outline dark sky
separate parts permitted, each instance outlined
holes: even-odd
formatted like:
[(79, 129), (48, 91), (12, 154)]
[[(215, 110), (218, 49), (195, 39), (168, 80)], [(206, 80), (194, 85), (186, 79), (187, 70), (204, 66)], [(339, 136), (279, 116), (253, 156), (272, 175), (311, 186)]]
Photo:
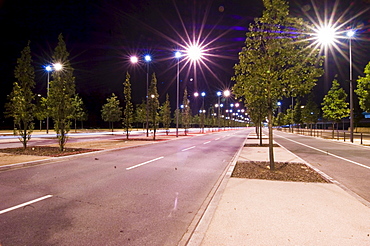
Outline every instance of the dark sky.
[[(145, 97), (146, 85), (146, 66), (143, 62), (134, 66), (129, 63), (129, 56), (135, 54), (142, 56), (147, 53), (152, 54), (153, 60), (150, 65), (150, 73), (155, 72), (158, 80), (158, 88), (161, 103), (165, 98), (165, 94), (169, 93), (173, 108), (175, 108), (176, 70), (176, 61), (173, 57), (175, 50), (200, 33), (200, 40), (208, 44), (209, 55), (205, 61), (206, 65), (197, 66), (196, 71), (183, 61), (181, 65), (181, 92), (186, 85), (190, 93), (203, 91), (207, 93), (206, 104), (212, 104), (216, 102), (215, 92), (232, 86), (230, 79), (233, 74), (233, 66), (238, 60), (238, 53), (243, 45), (248, 25), (254, 18), (262, 15), (263, 7), (262, 0), (161, 0), (109, 0), (57, 0), (51, 1), (29, 0), (0, 0), (0, 20), (1, 26), (0, 53), (0, 76), (1, 82), (0, 107), (1, 111), (14, 81), (13, 71), (21, 51), (30, 39), (37, 80), (36, 92), (46, 96), (47, 75), (42, 67), (49, 63), (59, 34), (63, 33), (70, 56), (70, 60), (75, 72), (77, 92), (81, 95), (88, 109), (92, 122), (100, 119), (100, 110), (107, 97), (114, 93), (122, 99), (123, 83), (127, 70), (131, 75), (134, 104), (140, 103)], [(355, 67), (354, 78), (356, 78), (370, 59), (369, 41), (361, 41), (360, 37), (354, 44), (354, 61)], [(328, 84), (337, 72), (344, 78), (348, 75), (346, 59), (339, 56), (338, 61), (339, 67), (332, 61), (330, 67), (329, 82), (322, 82), (314, 89), (320, 100), (329, 88)], [(369, 0), (341, 0), (337, 12), (338, 18), (343, 12), (345, 19), (370, 6)], [(314, 17), (311, 1), (290, 1), (291, 14), (307, 19), (303, 13), (304, 9)], [(369, 11), (354, 19), (349, 25), (361, 25), (361, 39), (368, 39), (369, 33), (370, 16)], [(334, 1), (326, 1), (329, 14), (333, 11)], [(322, 14), (325, 5), (324, 1), (316, 1)], [(346, 55), (348, 47), (342, 47)], [(3, 117), (0, 113), (0, 119), (3, 123)]]

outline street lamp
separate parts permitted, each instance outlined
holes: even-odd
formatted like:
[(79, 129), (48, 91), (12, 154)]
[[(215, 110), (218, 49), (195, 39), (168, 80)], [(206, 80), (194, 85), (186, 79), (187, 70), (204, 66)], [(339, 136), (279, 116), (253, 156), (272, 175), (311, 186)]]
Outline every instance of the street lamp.
[(353, 103), (353, 81), (352, 75), (353, 77), (352, 64), (352, 43), (351, 41), (355, 34), (355, 31), (353, 30), (349, 30), (347, 33), (347, 35), (349, 39), (349, 67), (350, 65), (349, 71), (350, 93), (350, 140), (353, 144), (353, 120), (354, 116)]
[(177, 60), (177, 81), (176, 86), (177, 84), (176, 91), (176, 137), (178, 137), (178, 133), (179, 119), (179, 71), (180, 73), (179, 68), (180, 59), (182, 55), (181, 52), (177, 51), (176, 53), (175, 51), (175, 57)]
[[(57, 71), (61, 71), (63, 69), (63, 65), (60, 63), (53, 63), (55, 64), (45, 66), (45, 70), (47, 71), (47, 98), (49, 97), (50, 83), (50, 72), (54, 71), (53, 70)], [(49, 131), (49, 116), (47, 113), (46, 126), (46, 132), (48, 135)]]
[(144, 56), (144, 59), (147, 64), (146, 84), (146, 135), (148, 138), (149, 134), (149, 112), (148, 106), (149, 82), (149, 64), (151, 61), (152, 60), (150, 55), (148, 54)]
[(202, 133), (204, 133), (204, 120), (205, 116), (204, 103), (204, 98), (206, 94), (207, 93), (203, 92), (201, 93), (202, 99), (202, 105), (201, 110), (203, 113), (201, 116), (202, 129)]
[[(45, 68), (45, 69), (47, 72), (47, 98), (49, 97), (49, 93), (50, 81), (50, 73), (52, 70), (52, 66), (48, 65)], [(46, 125), (46, 132), (48, 135), (49, 129), (49, 114), (47, 114)]]

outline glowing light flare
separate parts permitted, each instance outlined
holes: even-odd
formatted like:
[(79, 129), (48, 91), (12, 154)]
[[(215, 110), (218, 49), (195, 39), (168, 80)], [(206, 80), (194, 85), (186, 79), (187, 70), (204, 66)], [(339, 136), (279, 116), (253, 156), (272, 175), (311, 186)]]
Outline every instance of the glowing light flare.
[(56, 63), (53, 65), (55, 70), (57, 71), (61, 71), (63, 69), (63, 65), (60, 63)]
[(192, 61), (194, 62), (199, 60), (203, 58), (204, 54), (204, 52), (203, 48), (198, 45), (194, 44), (191, 44), (191, 45), (187, 47), (186, 52), (187, 57)]
[(316, 35), (317, 37), (317, 42), (325, 46), (330, 45), (331, 45), (336, 42), (337, 42), (337, 32), (335, 28), (331, 26), (323, 26), (325, 27), (320, 27), (317, 31)]
[(131, 56), (130, 58), (130, 62), (133, 64), (139, 63), (137, 62), (139, 61), (137, 56)]

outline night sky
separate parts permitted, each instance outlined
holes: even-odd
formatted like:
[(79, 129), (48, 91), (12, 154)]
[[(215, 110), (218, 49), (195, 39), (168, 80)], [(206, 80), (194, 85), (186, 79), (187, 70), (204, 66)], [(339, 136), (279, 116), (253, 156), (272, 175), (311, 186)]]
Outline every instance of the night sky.
[[(176, 108), (176, 69), (177, 61), (174, 57), (174, 51), (200, 34), (200, 40), (207, 44), (208, 54), (202, 65), (193, 68), (183, 60), (180, 64), (181, 73), (180, 77), (181, 91), (187, 86), (189, 93), (206, 91), (205, 105), (217, 103), (216, 91), (232, 87), (233, 65), (238, 62), (238, 53), (244, 44), (245, 36), (249, 23), (262, 15), (263, 7), (262, 0), (161, 0), (109, 0), (59, 0), (51, 1), (29, 0), (0, 0), (1, 43), (0, 48), (0, 78), (1, 82), (0, 107), (1, 112), (7, 96), (11, 91), (14, 80), (14, 68), (21, 51), (30, 39), (33, 59), (36, 72), (36, 87), (35, 92), (46, 96), (47, 75), (43, 67), (51, 62), (51, 57), (57, 44), (57, 37), (62, 32), (70, 55), (70, 61), (75, 71), (77, 93), (82, 97), (90, 116), (90, 127), (101, 123), (100, 114), (101, 107), (113, 92), (123, 100), (123, 84), (127, 70), (131, 75), (133, 103), (138, 104), (145, 98), (146, 88), (146, 65), (143, 61), (135, 65), (130, 64), (129, 59), (130, 55), (142, 56), (150, 52), (153, 60), (150, 64), (150, 74), (155, 72), (158, 80), (158, 89), (161, 104), (165, 99), (165, 94), (169, 93), (172, 109)], [(362, 27), (353, 43), (354, 78), (361, 74), (365, 66), (370, 60), (370, 30), (370, 12), (368, 11), (350, 22), (344, 27), (357, 26)], [(335, 74), (344, 78), (341, 83), (345, 86), (345, 80), (348, 76), (348, 45), (342, 47), (344, 57), (337, 52), (328, 56), (330, 71), (319, 82), (314, 91), (319, 102), (327, 91)], [(369, 0), (340, 0), (336, 16), (345, 19), (355, 15), (370, 5)], [(304, 12), (315, 18), (310, 0), (290, 1), (290, 13), (308, 20)], [(330, 15), (335, 1), (316, 1), (322, 15), (325, 4)], [(3, 114), (0, 114), (0, 128), (5, 127), (9, 121), (4, 121)], [(195, 108), (201, 103), (192, 98)]]

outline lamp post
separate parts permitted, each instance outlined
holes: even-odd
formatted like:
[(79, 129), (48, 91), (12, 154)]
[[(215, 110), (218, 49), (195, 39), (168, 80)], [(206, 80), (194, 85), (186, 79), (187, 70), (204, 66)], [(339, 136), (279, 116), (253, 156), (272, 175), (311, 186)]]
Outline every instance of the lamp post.
[[(45, 69), (47, 72), (47, 99), (49, 96), (50, 76), (50, 72), (52, 71), (52, 67), (49, 65), (48, 64), (45, 68)], [(46, 132), (48, 135), (49, 129), (49, 113), (47, 113), (46, 124)]]
[(181, 52), (177, 51), (175, 54), (175, 58), (177, 58), (177, 75), (176, 92), (176, 137), (178, 137), (178, 133), (179, 119), (179, 69), (180, 57), (182, 56)]
[[(50, 83), (50, 72), (55, 71), (61, 71), (63, 69), (63, 65), (60, 63), (53, 63), (55, 64), (45, 66), (45, 70), (47, 71), (47, 98), (49, 97)], [(47, 114), (46, 125), (46, 132), (48, 135), (49, 131), (49, 114)]]
[(206, 94), (207, 93), (203, 92), (201, 93), (202, 99), (202, 103), (201, 112), (202, 110), (201, 119), (202, 129), (202, 133), (204, 133), (204, 125), (205, 117), (204, 102), (204, 98)]
[(218, 117), (218, 127), (220, 131), (220, 100), (222, 93), (223, 92), (219, 91), (216, 93), (218, 97), (218, 105), (217, 103), (218, 107), (217, 105), (218, 111), (217, 113)]
[(145, 61), (147, 64), (146, 84), (146, 135), (148, 138), (149, 134), (149, 113), (148, 104), (149, 82), (149, 64), (151, 61), (151, 56), (147, 54), (147, 55), (144, 56)]
[(353, 144), (353, 122), (354, 118), (353, 101), (353, 81), (352, 75), (353, 77), (352, 64), (352, 41), (351, 43), (352, 38), (355, 34), (355, 32), (354, 30), (350, 30), (347, 32), (347, 36), (349, 37), (349, 72), (350, 92), (350, 140)]

